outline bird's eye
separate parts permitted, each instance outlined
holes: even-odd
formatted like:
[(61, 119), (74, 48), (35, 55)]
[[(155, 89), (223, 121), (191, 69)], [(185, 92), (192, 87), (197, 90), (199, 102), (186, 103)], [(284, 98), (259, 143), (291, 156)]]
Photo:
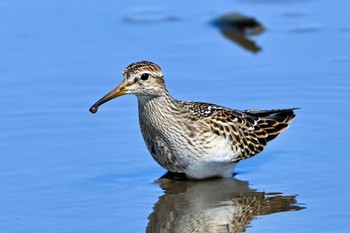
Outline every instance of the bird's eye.
[(140, 78), (142, 80), (147, 80), (149, 78), (149, 74), (147, 73), (143, 73)]

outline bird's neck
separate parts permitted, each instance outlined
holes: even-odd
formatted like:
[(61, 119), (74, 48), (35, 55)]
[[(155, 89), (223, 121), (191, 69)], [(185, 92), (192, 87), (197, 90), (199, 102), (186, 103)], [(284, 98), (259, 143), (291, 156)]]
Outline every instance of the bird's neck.
[(138, 100), (139, 107), (139, 111), (149, 111), (156, 112), (160, 111), (161, 112), (165, 111), (169, 111), (177, 109), (177, 101), (173, 98), (170, 96), (168, 92), (166, 92), (161, 95), (157, 96), (137, 96)]
[(165, 93), (165, 94), (158, 96), (138, 96), (139, 114), (139, 119), (141, 126), (141, 128), (146, 127), (150, 127), (155, 130), (166, 127), (171, 127), (179, 116), (179, 110), (178, 101), (172, 98), (169, 94)]
[[(181, 108), (181, 102), (172, 98), (170, 95), (166, 94), (165, 95), (154, 97), (138, 96), (139, 112), (139, 121), (142, 134), (147, 145), (153, 145), (155, 140), (160, 140), (164, 143), (170, 140), (174, 137), (180, 137), (179, 135), (181, 126), (185, 123), (184, 120)], [(150, 147), (148, 148), (152, 151)]]

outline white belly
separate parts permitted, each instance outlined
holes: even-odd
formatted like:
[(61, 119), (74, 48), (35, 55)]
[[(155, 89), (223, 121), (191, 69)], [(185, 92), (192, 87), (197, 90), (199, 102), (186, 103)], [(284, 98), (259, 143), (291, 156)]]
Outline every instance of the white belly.
[(205, 162), (199, 163), (188, 168), (185, 173), (186, 173), (187, 177), (191, 179), (203, 179), (213, 177), (231, 177), (232, 175), (232, 171), (235, 166), (236, 163), (223, 164), (223, 163), (212, 161), (207, 161), (209, 162)]
[(212, 140), (207, 146), (212, 148), (209, 150), (205, 152), (207, 153), (202, 154), (198, 157), (192, 160), (188, 167), (187, 167), (185, 172), (188, 177), (194, 179), (202, 179), (212, 177), (228, 177), (232, 176), (232, 171), (236, 163), (232, 162), (240, 153), (232, 151), (231, 144), (226, 140), (220, 139), (218, 140)]

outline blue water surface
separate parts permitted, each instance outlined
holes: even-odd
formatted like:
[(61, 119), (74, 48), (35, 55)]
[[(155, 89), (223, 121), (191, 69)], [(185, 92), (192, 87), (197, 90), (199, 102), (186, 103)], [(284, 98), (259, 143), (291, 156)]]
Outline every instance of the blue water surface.
[[(0, 0), (0, 96), (2, 110), (0, 116), (0, 232), (222, 232), (302, 232), (348, 232), (350, 180), (349, 169), (350, 158), (347, 151), (350, 107), (350, 3), (346, 0), (288, 0), (174, 1), (81, 1)], [(237, 164), (235, 179), (197, 182), (184, 182), (156, 181), (165, 171), (152, 158), (146, 148), (139, 130), (136, 97), (126, 96), (105, 104), (95, 116), (87, 111), (92, 104), (122, 81), (121, 72), (128, 63), (149, 59), (162, 67), (169, 91), (175, 98), (210, 102), (237, 109), (259, 108), (264, 109), (298, 107), (297, 116), (290, 128), (268, 146), (262, 154)], [(254, 18), (264, 26), (265, 32), (249, 38), (262, 48), (260, 52), (253, 53), (224, 37), (212, 22), (230, 12)]]

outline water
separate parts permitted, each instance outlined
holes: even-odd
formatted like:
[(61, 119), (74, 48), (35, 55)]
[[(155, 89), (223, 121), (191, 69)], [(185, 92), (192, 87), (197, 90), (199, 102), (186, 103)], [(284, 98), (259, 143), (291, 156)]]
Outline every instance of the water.
[[(154, 2), (129, 1), (122, 4), (114, 1), (51, 1), (16, 1), (2, 0), (0, 4), (0, 96), (2, 103), (0, 131), (0, 232), (152, 232), (169, 228), (176, 232), (194, 229), (258, 232), (348, 232), (349, 158), (347, 154), (347, 142), (350, 88), (350, 49), (349, 4), (347, 0), (282, 1), (188, 1)], [(238, 109), (301, 107), (291, 127), (268, 146), (261, 155), (242, 162), (236, 167), (234, 179), (205, 181), (200, 183), (155, 181), (165, 172), (153, 160), (147, 151), (139, 131), (135, 97), (127, 96), (105, 104), (95, 116), (87, 112), (90, 106), (122, 80), (121, 71), (130, 63), (139, 60), (151, 60), (161, 65), (165, 74), (168, 88), (173, 96), (180, 99), (206, 101)], [(254, 54), (224, 37), (211, 21), (233, 12), (255, 18), (267, 30), (257, 36), (249, 36), (262, 50)]]

